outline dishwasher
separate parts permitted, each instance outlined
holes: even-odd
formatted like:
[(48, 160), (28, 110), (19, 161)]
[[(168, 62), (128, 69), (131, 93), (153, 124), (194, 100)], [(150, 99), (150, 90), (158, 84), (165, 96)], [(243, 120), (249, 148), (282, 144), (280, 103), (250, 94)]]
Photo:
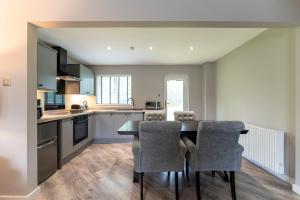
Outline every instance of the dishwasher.
[(49, 177), (56, 172), (57, 168), (57, 140), (58, 124), (57, 120), (52, 122), (44, 123), (38, 125), (38, 139), (37, 137), (38, 144), (37, 148), (38, 158), (38, 182), (39, 184), (46, 180)]

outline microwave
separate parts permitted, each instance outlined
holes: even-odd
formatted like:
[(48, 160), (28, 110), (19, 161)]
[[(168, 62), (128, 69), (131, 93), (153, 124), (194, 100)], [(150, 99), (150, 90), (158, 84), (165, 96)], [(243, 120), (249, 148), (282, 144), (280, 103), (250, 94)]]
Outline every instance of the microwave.
[(161, 108), (161, 102), (157, 101), (146, 101), (145, 106), (146, 109), (149, 110), (160, 110)]

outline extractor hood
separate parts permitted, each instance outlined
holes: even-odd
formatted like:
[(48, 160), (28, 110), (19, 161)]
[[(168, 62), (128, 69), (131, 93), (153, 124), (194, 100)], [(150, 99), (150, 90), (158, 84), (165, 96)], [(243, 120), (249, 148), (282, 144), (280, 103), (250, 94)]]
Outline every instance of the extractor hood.
[(58, 51), (57, 60), (57, 75), (58, 79), (62, 80), (71, 81), (80, 81), (80, 66), (75, 64), (67, 64), (67, 51), (64, 49), (60, 47), (54, 47), (54, 49)]

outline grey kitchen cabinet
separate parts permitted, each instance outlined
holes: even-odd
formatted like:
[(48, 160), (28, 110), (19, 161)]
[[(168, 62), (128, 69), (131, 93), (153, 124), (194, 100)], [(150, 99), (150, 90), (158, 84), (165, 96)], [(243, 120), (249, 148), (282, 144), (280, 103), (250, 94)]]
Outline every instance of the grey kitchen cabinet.
[(89, 114), (88, 129), (88, 142), (92, 141), (94, 137), (95, 131), (95, 114)]
[(43, 90), (57, 91), (57, 82), (56, 78), (57, 74), (57, 51), (49, 47), (45, 44), (41, 42), (38, 42), (37, 47), (37, 88)]
[(61, 121), (61, 156), (63, 160), (73, 153), (74, 149), (73, 144), (73, 120), (71, 119), (65, 119)]
[(114, 138), (113, 131), (114, 130), (113, 123), (113, 114), (111, 113), (98, 113), (100, 114), (96, 114), (96, 128), (95, 137), (96, 139), (103, 138)]
[(135, 121), (143, 121), (144, 115), (144, 113), (138, 112), (133, 112), (129, 114), (128, 119), (128, 120)]
[(105, 143), (110, 142), (116, 141), (117, 142), (121, 142), (123, 138), (124, 139), (126, 140), (134, 138), (132, 136), (118, 135), (117, 131), (125, 122), (129, 120), (138, 121), (142, 121), (143, 119), (143, 113), (139, 112), (140, 113), (122, 112), (112, 112), (110, 113), (98, 113), (96, 116), (96, 122), (95, 120), (96, 125), (95, 138), (96, 142), (99, 141), (105, 141)]
[(94, 95), (94, 72), (88, 68), (83, 65), (80, 65), (80, 80), (81, 78), (80, 85), (80, 94), (87, 95)]
[(131, 136), (123, 135), (119, 135), (117, 132), (117, 131), (123, 124), (129, 120), (129, 115), (130, 113), (126, 112), (128, 113), (115, 113), (113, 116), (114, 128), (114, 132), (113, 134), (115, 138), (134, 138)]

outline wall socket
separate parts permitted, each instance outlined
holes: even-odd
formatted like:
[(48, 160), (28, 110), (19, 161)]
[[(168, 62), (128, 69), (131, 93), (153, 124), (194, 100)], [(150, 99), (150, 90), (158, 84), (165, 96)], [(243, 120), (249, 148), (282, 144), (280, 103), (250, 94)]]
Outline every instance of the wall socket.
[(11, 78), (3, 78), (3, 86), (8, 87), (6, 86), (11, 86)]

